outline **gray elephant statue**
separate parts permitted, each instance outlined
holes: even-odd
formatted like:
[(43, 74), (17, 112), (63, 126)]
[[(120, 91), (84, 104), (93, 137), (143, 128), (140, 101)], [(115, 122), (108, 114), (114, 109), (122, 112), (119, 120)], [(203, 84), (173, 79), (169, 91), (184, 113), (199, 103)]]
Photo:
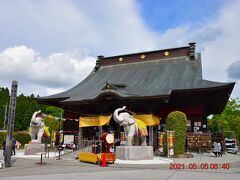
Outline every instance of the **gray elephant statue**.
[[(147, 145), (146, 140), (146, 136), (148, 135), (146, 126), (143, 121), (136, 119), (127, 112), (126, 107), (126, 106), (121, 107), (123, 108), (119, 108), (114, 111), (113, 117), (116, 123), (117, 122), (120, 126), (124, 126), (124, 130), (127, 141), (127, 146), (132, 146), (132, 143), (134, 137), (134, 145), (138, 145), (145, 146)], [(140, 144), (139, 142), (140, 139)]]

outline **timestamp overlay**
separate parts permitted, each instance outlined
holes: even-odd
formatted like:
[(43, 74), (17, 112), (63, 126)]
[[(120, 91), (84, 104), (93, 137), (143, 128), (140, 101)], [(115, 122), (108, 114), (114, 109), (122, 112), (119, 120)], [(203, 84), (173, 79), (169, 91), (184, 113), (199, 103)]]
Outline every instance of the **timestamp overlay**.
[(172, 170), (229, 170), (231, 167), (230, 163), (226, 163), (228, 162), (224, 163), (170, 163), (169, 165), (169, 169)]

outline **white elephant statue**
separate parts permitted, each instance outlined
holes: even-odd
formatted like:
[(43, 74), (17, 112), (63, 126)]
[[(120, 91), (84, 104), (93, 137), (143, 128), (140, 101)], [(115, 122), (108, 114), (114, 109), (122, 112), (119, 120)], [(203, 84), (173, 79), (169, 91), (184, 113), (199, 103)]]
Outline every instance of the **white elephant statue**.
[(30, 125), (30, 127), (29, 132), (33, 143), (34, 142), (41, 143), (42, 137), (44, 133), (44, 129), (45, 125), (44, 123), (44, 119), (40, 116), (41, 110), (40, 110), (36, 112), (34, 112), (34, 113), (31, 120)]
[[(114, 112), (113, 117), (116, 123), (117, 122), (120, 126), (124, 126), (124, 130), (127, 141), (127, 146), (132, 146), (132, 142), (134, 137), (134, 145), (139, 145), (139, 141), (140, 139), (140, 144), (141, 146), (145, 146), (147, 145), (146, 140), (146, 136), (148, 135), (146, 125), (140, 120), (136, 119), (127, 112), (126, 111), (126, 106), (124, 106), (124, 107), (116, 109)], [(119, 112), (122, 111), (124, 112)], [(124, 111), (125, 109), (125, 113)]]

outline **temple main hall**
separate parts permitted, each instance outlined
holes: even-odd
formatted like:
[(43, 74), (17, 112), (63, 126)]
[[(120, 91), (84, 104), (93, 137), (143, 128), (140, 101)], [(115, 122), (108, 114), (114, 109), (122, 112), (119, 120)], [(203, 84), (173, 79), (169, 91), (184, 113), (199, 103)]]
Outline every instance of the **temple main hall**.
[[(69, 119), (80, 119), (80, 122), (69, 121), (65, 127), (67, 128), (71, 126), (70, 130), (83, 127), (86, 120), (91, 126), (101, 126), (110, 123), (111, 116), (115, 109), (125, 105), (131, 111), (142, 117), (148, 126), (165, 130), (165, 119), (168, 114), (173, 111), (181, 111), (185, 113), (188, 119), (187, 127), (190, 132), (200, 131), (207, 132), (207, 117), (212, 114), (218, 114), (222, 112), (230, 96), (235, 83), (233, 82), (217, 82), (203, 79), (202, 74), (202, 65), (201, 54), (195, 51), (196, 43), (189, 43), (187, 46), (153, 51), (119, 55), (110, 57), (98, 56), (95, 67), (89, 75), (81, 82), (67, 91), (49, 96), (37, 98), (40, 103), (47, 104), (63, 108), (65, 112), (64, 118)], [(109, 119), (104, 119), (104, 117), (109, 117)], [(95, 117), (103, 117), (98, 119)], [(81, 123), (81, 116), (82, 118), (82, 126)]]

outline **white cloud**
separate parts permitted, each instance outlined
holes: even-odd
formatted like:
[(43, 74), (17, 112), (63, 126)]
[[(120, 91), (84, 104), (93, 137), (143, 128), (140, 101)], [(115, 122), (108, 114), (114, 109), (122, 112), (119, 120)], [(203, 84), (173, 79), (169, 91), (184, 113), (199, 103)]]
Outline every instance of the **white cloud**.
[(115, 55), (119, 53), (127, 53), (144, 49), (145, 50), (155, 48), (154, 42), (157, 35), (146, 26), (138, 11), (138, 6), (134, 0), (101, 0), (101, 2), (91, 0), (87, 1), (80, 1), (76, 2), (70, 1), (43, 0), (38, 2), (26, 0), (24, 1), (15, 1), (14, 3), (10, 1), (2, 2), (0, 8), (0, 32), (6, 39), (8, 45), (7, 47), (16, 45), (16, 43), (28, 45), (27, 46), (45, 53), (51, 52), (62, 51), (75, 48), (84, 48), (91, 49), (93, 53), (98, 53), (100, 52), (107, 56), (111, 55)]
[[(234, 81), (228, 75), (228, 67), (236, 61), (239, 60), (240, 44), (239, 38), (240, 34), (240, 22), (238, 18), (240, 15), (240, 1), (234, 0), (236, 1), (226, 1), (225, 5), (221, 9), (219, 17), (213, 21), (209, 22), (204, 28), (210, 27), (214, 27), (217, 34), (219, 35), (213, 34), (211, 37), (215, 36), (211, 41), (207, 41), (203, 42), (203, 49), (202, 53), (203, 63), (203, 69), (204, 77), (211, 80), (222, 81)], [(239, 85), (237, 84), (234, 89), (233, 96), (237, 96), (240, 97)]]
[[(76, 50), (69, 52), (55, 53), (45, 58), (41, 57), (38, 53), (31, 49), (25, 46), (14, 46), (16, 47), (8, 48), (0, 53), (0, 76), (2, 81), (6, 83), (8, 81), (10, 82), (14, 79), (19, 80), (22, 87), (27, 86), (31, 87), (30, 94), (32, 90), (37, 94), (43, 95), (58, 92), (70, 87), (75, 84), (79, 82), (89, 74), (93, 68), (95, 64), (95, 58), (89, 56), (87, 50)], [(28, 92), (27, 88), (23, 88)]]

